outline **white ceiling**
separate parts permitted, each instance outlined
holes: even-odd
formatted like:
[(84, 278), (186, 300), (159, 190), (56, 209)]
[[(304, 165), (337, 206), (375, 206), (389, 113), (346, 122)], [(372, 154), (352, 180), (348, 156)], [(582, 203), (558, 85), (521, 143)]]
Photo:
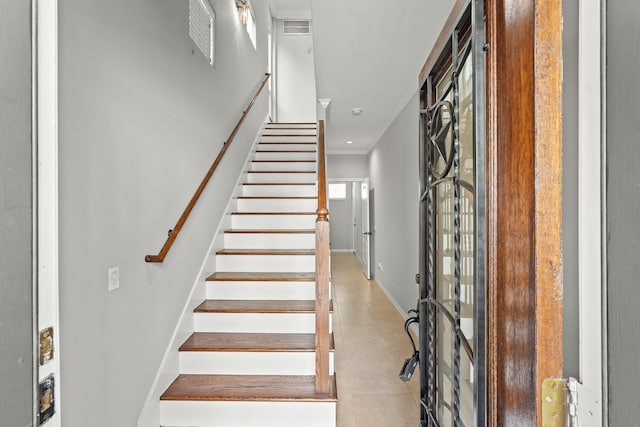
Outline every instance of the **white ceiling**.
[[(333, 153), (367, 153), (375, 144), (418, 89), (418, 79), (420, 71), (456, 0), (271, 0), (272, 12), (278, 18), (308, 18), (310, 5), (313, 31), (317, 97), (321, 99), (332, 99), (327, 111), (327, 150)], [(356, 117), (350, 111), (354, 108), (362, 108), (362, 114)], [(348, 140), (354, 141), (350, 146), (344, 143)]]
[(279, 19), (290, 19), (294, 18), (305, 19), (311, 19), (311, 0), (270, 0), (272, 17)]

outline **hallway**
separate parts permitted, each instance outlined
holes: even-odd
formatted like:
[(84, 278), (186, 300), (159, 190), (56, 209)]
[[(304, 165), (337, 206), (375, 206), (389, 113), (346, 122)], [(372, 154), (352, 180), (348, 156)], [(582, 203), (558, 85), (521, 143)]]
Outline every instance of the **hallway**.
[(412, 352), (411, 345), (403, 330), (404, 320), (376, 282), (366, 280), (360, 269), (360, 263), (352, 253), (333, 253), (331, 260), (334, 311), (333, 322), (336, 350), (336, 369), (338, 392), (337, 427), (388, 427), (412, 427), (418, 424), (419, 381), (417, 370), (409, 384), (403, 382), (397, 377), (403, 362)]

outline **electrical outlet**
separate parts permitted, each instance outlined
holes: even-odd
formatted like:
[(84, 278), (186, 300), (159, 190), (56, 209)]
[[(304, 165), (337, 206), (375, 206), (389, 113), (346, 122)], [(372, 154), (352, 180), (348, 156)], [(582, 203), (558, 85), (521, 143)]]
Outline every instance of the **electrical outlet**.
[(383, 273), (383, 266), (382, 262), (378, 262), (377, 266), (381, 273), (382, 271)]
[(115, 266), (113, 267), (109, 267), (108, 270), (108, 291), (112, 291), (118, 288), (119, 288), (119, 266)]

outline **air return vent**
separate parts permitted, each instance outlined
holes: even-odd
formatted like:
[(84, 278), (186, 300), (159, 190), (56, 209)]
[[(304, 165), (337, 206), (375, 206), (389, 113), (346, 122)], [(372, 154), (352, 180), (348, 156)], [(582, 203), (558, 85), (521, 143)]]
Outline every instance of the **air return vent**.
[(310, 35), (310, 20), (283, 20), (283, 35)]
[(208, 0), (189, 0), (189, 35), (202, 53), (212, 66), (214, 65), (215, 53), (215, 11)]

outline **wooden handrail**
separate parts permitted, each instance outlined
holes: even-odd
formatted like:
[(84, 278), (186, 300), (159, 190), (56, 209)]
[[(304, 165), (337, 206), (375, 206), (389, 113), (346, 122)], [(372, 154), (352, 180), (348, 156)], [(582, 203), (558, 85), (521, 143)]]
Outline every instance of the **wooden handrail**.
[(162, 263), (165, 258), (183, 226), (209, 181), (219, 164), (231, 143), (235, 137), (240, 127), (262, 91), (271, 75), (270, 73), (266, 73), (264, 79), (251, 101), (243, 112), (228, 138), (224, 143), (222, 148), (189, 202), (181, 216), (173, 229), (169, 231), (168, 237), (165, 243), (157, 255), (145, 255), (145, 261), (151, 263)]
[(320, 120), (318, 124), (318, 204), (316, 224), (316, 290), (315, 313), (315, 372), (315, 384), (316, 392), (325, 394), (330, 392), (329, 353), (329, 259), (330, 255), (329, 248), (329, 223), (326, 193), (326, 177), (324, 127), (324, 121)]
[(325, 145), (324, 136), (324, 121), (320, 120), (318, 124), (318, 213), (318, 219), (323, 218), (322, 221), (328, 221), (327, 194), (326, 165)]

